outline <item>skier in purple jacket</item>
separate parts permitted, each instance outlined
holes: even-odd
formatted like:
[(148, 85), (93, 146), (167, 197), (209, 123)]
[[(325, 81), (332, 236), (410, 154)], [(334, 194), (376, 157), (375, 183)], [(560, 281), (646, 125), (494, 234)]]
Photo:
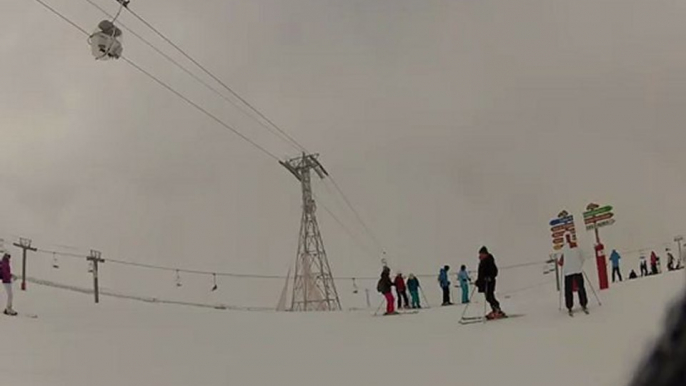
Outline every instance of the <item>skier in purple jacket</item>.
[(6, 307), (4, 311), (4, 315), (10, 315), (12, 316), (17, 315), (17, 312), (13, 310), (13, 306), (12, 304), (13, 300), (12, 283), (12, 277), (10, 261), (10, 257), (11, 257), (9, 253), (5, 253), (0, 263), (0, 277), (7, 294), (7, 300)]

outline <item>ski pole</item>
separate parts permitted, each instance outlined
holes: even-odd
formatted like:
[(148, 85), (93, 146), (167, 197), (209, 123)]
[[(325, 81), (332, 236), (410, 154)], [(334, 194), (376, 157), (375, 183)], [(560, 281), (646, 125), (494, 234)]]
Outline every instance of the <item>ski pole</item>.
[(374, 314), (374, 316), (377, 316), (379, 312), (382, 307), (385, 300), (386, 299), (382, 299)]
[(461, 320), (464, 319), (465, 316), (468, 309), (472, 302), (472, 300), (476, 292), (476, 285), (473, 285), (473, 290), (470, 296), (469, 301), (466, 305), (462, 313), (460, 318)]
[[(558, 287), (559, 299), (559, 311), (562, 312), (562, 293), (563, 289), (562, 286), (560, 286)], [(560, 272), (558, 276), (561, 276), (561, 274)], [(565, 285), (566, 287), (566, 282)], [(557, 262), (556, 263), (557, 265)]]
[(589, 287), (590, 287), (600, 307), (601, 306), (602, 306), (601, 300), (600, 299), (596, 292), (594, 287), (590, 281), (590, 280), (585, 272), (585, 271), (582, 270), (583, 275), (586, 277), (586, 281), (589, 283)]
[(425, 303), (427, 309), (430, 309), (431, 307), (422, 288), (420, 285), (419, 289), (421, 293)]

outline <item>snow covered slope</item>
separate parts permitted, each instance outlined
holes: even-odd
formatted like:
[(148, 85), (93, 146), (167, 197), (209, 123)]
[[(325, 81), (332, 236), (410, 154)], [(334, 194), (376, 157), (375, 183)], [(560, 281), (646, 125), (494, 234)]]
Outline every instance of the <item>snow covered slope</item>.
[[(176, 306), (154, 305), (106, 297), (100, 305), (93, 305), (90, 296), (33, 285), (29, 292), (17, 294), (17, 310), (40, 314), (38, 319), (0, 317), (0, 384), (73, 386), (146, 385), (182, 386), (221, 385), (378, 385), (391, 382), (394, 386), (430, 384), (601, 386), (624, 386), (636, 363), (660, 327), (666, 305), (681, 291), (685, 279), (683, 271), (624, 283), (602, 293), (603, 306), (599, 307), (591, 292), (591, 315), (578, 314), (573, 319), (558, 311), (558, 294), (551, 288), (543, 287), (501, 300), (506, 311), (527, 314), (520, 318), (467, 326), (457, 324), (463, 306), (428, 309), (419, 314), (393, 317), (373, 317), (367, 312), (290, 314), (286, 313), (225, 311)], [(469, 308), (470, 315), (483, 312), (482, 302)]]

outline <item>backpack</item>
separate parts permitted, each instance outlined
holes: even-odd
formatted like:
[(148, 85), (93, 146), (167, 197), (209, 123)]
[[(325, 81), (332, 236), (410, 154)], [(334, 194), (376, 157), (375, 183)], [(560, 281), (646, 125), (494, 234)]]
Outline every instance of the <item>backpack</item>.
[(380, 278), (377, 284), (377, 290), (379, 293), (383, 293), (383, 277), (381, 280)]

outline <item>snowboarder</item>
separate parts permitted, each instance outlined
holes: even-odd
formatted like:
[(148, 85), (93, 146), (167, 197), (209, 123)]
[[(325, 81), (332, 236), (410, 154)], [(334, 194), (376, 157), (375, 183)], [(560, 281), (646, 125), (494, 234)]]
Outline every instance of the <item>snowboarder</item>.
[(0, 274), (3, 285), (7, 294), (7, 298), (6, 307), (4, 311), (4, 315), (9, 315), (13, 316), (18, 314), (13, 308), (12, 276), (11, 269), (10, 259), (11, 255), (9, 253), (5, 253), (0, 263)]
[(485, 293), (486, 300), (490, 305), (493, 311), (485, 316), (488, 319), (494, 319), (507, 316), (502, 311), (499, 303), (495, 296), (496, 282), (498, 271), (493, 255), (489, 253), (487, 247), (483, 246), (479, 251), (479, 257), (480, 261), (478, 269), (478, 275), (476, 285), (481, 293)]
[(642, 254), (641, 253), (640, 260), (640, 267), (641, 277), (647, 276), (649, 273), (648, 274), (647, 262), (646, 257)]
[(408, 291), (410, 292), (411, 302), (411, 309), (421, 309), (420, 299), (419, 294), (420, 284), (417, 278), (412, 274), (410, 274), (406, 283)]
[(452, 304), (450, 297), (450, 283), (449, 279), (448, 272), (450, 268), (447, 264), (439, 271), (438, 281), (443, 293), (443, 299), (442, 306), (447, 306)]
[(465, 265), (462, 265), (458, 274), (457, 277), (460, 284), (462, 295), (462, 304), (469, 303), (469, 286), (471, 283), (471, 279), (469, 275)]
[(619, 281), (622, 282), (622, 277), (620, 269), (620, 263), (621, 257), (617, 251), (613, 250), (609, 259), (611, 261), (612, 265), (612, 282), (614, 283), (616, 279), (616, 275), (617, 276), (619, 277)]
[(563, 250), (560, 262), (563, 268), (563, 272), (565, 279), (565, 296), (566, 306), (570, 316), (573, 316), (573, 298), (574, 282), (576, 285), (580, 304), (584, 312), (588, 313), (587, 305), (588, 301), (587, 294), (585, 288), (583, 272), (582, 268), (584, 260), (581, 252), (576, 242), (572, 241), (570, 234), (566, 234), (566, 244)]
[(674, 267), (675, 259), (673, 255), (669, 249), (667, 247), (666, 251), (667, 259), (667, 267), (668, 271), (676, 270), (675, 269), (675, 265)]
[(405, 280), (401, 273), (398, 273), (394, 281), (394, 286), (396, 287), (396, 291), (398, 303), (397, 307), (400, 309), (405, 308), (409, 308), (409, 302), (407, 294), (406, 285)]
[(394, 304), (395, 300), (392, 293), (392, 289), (393, 283), (390, 278), (390, 268), (384, 266), (379, 280), (377, 286), (377, 290), (385, 297), (386, 301), (386, 313), (383, 315), (392, 315), (397, 313), (394, 308)]
[(658, 274), (659, 273), (658, 268), (658, 257), (654, 251), (652, 251), (651, 254), (650, 262), (651, 266), (651, 274), (654, 275)]

